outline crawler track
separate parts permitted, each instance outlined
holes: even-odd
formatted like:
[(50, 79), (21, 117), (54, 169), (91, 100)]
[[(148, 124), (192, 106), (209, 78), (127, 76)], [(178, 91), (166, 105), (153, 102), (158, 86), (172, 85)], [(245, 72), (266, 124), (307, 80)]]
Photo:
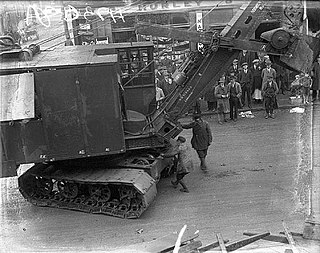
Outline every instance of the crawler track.
[(124, 218), (137, 218), (144, 212), (155, 197), (157, 192), (156, 187), (156, 182), (148, 173), (143, 170), (135, 168), (116, 168), (76, 169), (60, 170), (53, 165), (43, 164), (37, 164), (19, 177), (19, 187), (20, 191), (25, 198), (34, 205), (67, 209), (92, 213), (99, 213)]

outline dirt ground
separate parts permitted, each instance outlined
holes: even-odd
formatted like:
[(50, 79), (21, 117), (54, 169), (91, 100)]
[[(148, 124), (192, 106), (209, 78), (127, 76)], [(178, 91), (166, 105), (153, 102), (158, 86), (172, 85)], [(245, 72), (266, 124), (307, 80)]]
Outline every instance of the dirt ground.
[[(310, 144), (308, 137), (309, 120), (311, 111), (310, 106), (304, 114), (289, 113), (289, 109), (278, 110), (275, 119), (264, 119), (262, 110), (254, 113), (254, 118), (241, 118), (236, 122), (229, 122), (223, 125), (218, 125), (216, 115), (212, 115), (205, 118), (210, 124), (214, 138), (208, 157), (209, 172), (205, 174), (199, 168), (196, 153), (192, 150), (191, 155), (196, 165), (194, 171), (185, 177), (191, 193), (183, 193), (171, 186), (169, 177), (162, 179), (157, 186), (158, 192), (156, 199), (139, 219), (128, 220), (101, 215), (95, 215), (73, 211), (36, 207), (25, 201), (18, 191), (16, 178), (0, 179), (1, 187), (1, 205), (0, 252), (78, 252), (93, 251), (140, 252), (142, 243), (156, 240), (180, 229), (186, 224), (189, 229), (199, 230), (199, 238), (204, 246), (216, 240), (215, 233), (220, 232), (224, 238), (232, 241), (244, 238), (243, 232), (247, 231), (260, 233), (270, 231), (273, 235), (283, 231), (282, 221), (286, 223), (290, 231), (302, 233), (305, 219), (309, 210), (307, 190), (310, 186), (310, 177), (308, 177), (308, 164), (302, 166), (302, 153), (307, 161)], [(283, 252), (287, 245), (259, 240), (236, 252)], [(302, 241), (296, 238), (301, 252), (319, 252), (320, 245), (313, 241)], [(185, 130), (183, 134), (190, 146), (191, 130)], [(183, 119), (184, 123), (191, 119)]]

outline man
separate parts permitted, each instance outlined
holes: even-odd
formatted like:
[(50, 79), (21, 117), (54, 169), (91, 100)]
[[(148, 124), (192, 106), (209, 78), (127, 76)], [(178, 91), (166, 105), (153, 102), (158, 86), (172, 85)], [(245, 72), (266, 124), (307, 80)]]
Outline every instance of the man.
[(196, 151), (200, 160), (200, 167), (203, 171), (207, 171), (207, 167), (205, 157), (206, 159), (208, 147), (211, 145), (212, 141), (212, 134), (208, 122), (202, 120), (200, 115), (194, 115), (193, 120), (191, 123), (183, 125), (182, 126), (183, 129), (188, 129), (192, 128), (193, 135), (191, 140), (191, 144), (192, 146)]
[(156, 98), (157, 110), (159, 107), (161, 102), (165, 97), (163, 90), (159, 87), (159, 81), (160, 80), (156, 79)]
[(216, 86), (214, 93), (214, 94), (217, 99), (218, 118), (218, 123), (221, 124), (222, 124), (222, 115), (223, 117), (224, 122), (227, 122), (226, 116), (228, 108), (228, 98), (229, 96), (227, 87), (225, 84), (225, 80), (220, 78), (218, 86)]
[(245, 62), (246, 62), (251, 65), (249, 67), (251, 66), (252, 56), (252, 52), (248, 52), (247, 50), (243, 50), (239, 53), (238, 60), (240, 62), (238, 62), (240, 66)]
[(184, 137), (180, 136), (177, 139), (177, 145), (175, 145), (173, 151), (169, 153), (164, 154), (160, 154), (159, 158), (169, 157), (173, 157), (176, 156), (177, 158), (177, 166), (176, 177), (176, 181), (171, 181), (171, 182), (176, 189), (179, 183), (182, 187), (183, 188), (179, 190), (188, 193), (189, 191), (186, 185), (183, 180), (184, 176), (190, 173), (190, 170), (194, 169), (193, 168), (193, 164), (191, 158), (189, 149), (187, 145), (186, 144), (186, 140)]
[(252, 81), (252, 74), (250, 70), (248, 68), (248, 64), (249, 63), (245, 62), (242, 64), (242, 68), (239, 72), (239, 77), (238, 79), (241, 86), (242, 91), (242, 95), (241, 99), (243, 107), (245, 104), (245, 102), (247, 96), (248, 106), (250, 110), (251, 108), (251, 93), (252, 87), (251, 89)]
[(229, 67), (228, 70), (228, 81), (227, 79), (228, 83), (230, 80), (230, 76), (233, 74), (236, 78), (236, 79), (238, 78), (239, 68), (240, 68), (238, 64), (238, 59), (234, 59), (232, 64), (233, 65)]
[(261, 77), (262, 79), (262, 86), (266, 81), (267, 83), (268, 77), (272, 77), (273, 80), (276, 80), (276, 70), (270, 66), (272, 65), (272, 64), (270, 60), (266, 60), (266, 68), (262, 69)]
[(313, 66), (312, 73), (311, 71), (312, 80), (312, 84), (311, 88), (312, 92), (312, 101), (315, 101), (319, 92), (320, 88), (320, 55), (319, 55), (316, 61)]
[(274, 80), (272, 76), (268, 76), (268, 78), (267, 82), (262, 85), (262, 95), (264, 99), (266, 114), (265, 118), (268, 119), (269, 117), (273, 119), (274, 119), (274, 115), (273, 110), (277, 107), (276, 94), (277, 94), (279, 90), (277, 84)]
[(234, 121), (237, 121), (238, 112), (238, 108), (240, 103), (241, 94), (242, 94), (241, 86), (237, 81), (236, 83), (236, 78), (233, 74), (231, 77), (230, 83), (228, 85), (229, 102), (230, 110), (230, 119)]
[(251, 69), (252, 77), (253, 98), (258, 103), (262, 102), (262, 97), (261, 93), (262, 83), (261, 74), (262, 70), (260, 65), (259, 64), (259, 59), (255, 59), (254, 61), (253, 59), (253, 65)]

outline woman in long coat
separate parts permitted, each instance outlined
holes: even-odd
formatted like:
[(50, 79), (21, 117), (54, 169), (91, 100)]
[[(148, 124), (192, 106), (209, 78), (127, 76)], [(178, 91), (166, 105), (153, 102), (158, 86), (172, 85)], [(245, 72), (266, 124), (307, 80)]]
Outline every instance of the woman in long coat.
[(312, 87), (311, 85), (312, 93), (312, 99), (313, 101), (316, 100), (318, 92), (320, 88), (320, 55), (319, 55), (315, 63), (314, 63), (311, 75), (312, 75)]

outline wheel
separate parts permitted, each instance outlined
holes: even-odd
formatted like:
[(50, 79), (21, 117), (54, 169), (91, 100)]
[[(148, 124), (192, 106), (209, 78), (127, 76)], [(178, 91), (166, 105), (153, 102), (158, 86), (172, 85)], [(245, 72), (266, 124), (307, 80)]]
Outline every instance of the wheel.
[(57, 184), (58, 189), (61, 194), (62, 195), (67, 198), (73, 198), (77, 197), (78, 193), (79, 193), (79, 189), (77, 184), (75, 183), (63, 181), (58, 181)]
[(92, 198), (98, 201), (105, 202), (109, 200), (110, 200), (111, 196), (111, 192), (110, 188), (106, 185), (101, 185), (103, 186), (97, 185), (90, 185), (89, 188), (89, 193)]
[(140, 158), (135, 158), (133, 162), (134, 164), (139, 165), (149, 165), (149, 163), (147, 159), (146, 158), (138, 157)]
[(135, 191), (133, 187), (123, 185), (119, 187), (119, 199), (121, 200), (128, 197), (128, 198), (132, 198), (134, 197), (136, 192)]
[(48, 179), (40, 177), (36, 177), (36, 183), (37, 191), (45, 195), (47, 195), (51, 193), (53, 188), (53, 184), (51, 179)]

